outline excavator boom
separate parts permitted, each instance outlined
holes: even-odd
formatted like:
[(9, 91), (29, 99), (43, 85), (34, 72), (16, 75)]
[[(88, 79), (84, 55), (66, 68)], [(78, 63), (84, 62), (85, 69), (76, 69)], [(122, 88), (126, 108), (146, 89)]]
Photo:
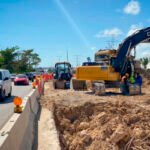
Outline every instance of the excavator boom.
[(126, 64), (128, 60), (127, 60), (130, 54), (131, 50), (137, 46), (138, 44), (143, 43), (149, 43), (150, 41), (150, 27), (149, 27), (139, 30), (131, 35), (132, 36), (127, 37), (119, 46), (118, 50), (118, 54), (113, 64), (112, 65), (115, 69), (116, 71), (122, 73), (120, 74), (124, 73), (124, 71)]

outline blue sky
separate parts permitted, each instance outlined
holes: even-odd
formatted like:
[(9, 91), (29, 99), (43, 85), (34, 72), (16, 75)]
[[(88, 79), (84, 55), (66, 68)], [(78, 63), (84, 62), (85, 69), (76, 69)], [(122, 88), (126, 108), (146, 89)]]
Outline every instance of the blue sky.
[[(128, 35), (137, 29), (150, 26), (150, 15), (149, 11), (150, 5), (150, 0), (81, 0), (0, 0), (0, 49), (17, 45), (22, 49), (28, 49), (33, 48), (40, 56), (42, 60), (40, 66), (53, 66), (55, 62), (59, 60), (63, 61), (66, 60), (67, 50), (69, 55), (69, 61), (74, 65), (76, 65), (78, 55), (78, 63), (82, 63), (89, 56), (93, 60), (95, 52), (100, 49), (108, 48), (112, 47), (112, 38), (114, 41), (114, 47), (117, 47), (120, 42)], [(143, 45), (139, 45), (137, 53), (138, 57), (146, 55), (150, 53), (150, 46), (147, 44)]]

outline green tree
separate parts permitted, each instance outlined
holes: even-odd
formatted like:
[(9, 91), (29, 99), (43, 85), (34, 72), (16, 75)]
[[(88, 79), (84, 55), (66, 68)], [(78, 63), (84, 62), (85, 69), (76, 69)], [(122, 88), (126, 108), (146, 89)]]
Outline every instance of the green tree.
[(144, 69), (147, 69), (147, 66), (150, 61), (150, 58), (146, 57), (144, 57), (140, 59), (141, 64), (143, 65)]
[(22, 73), (26, 72), (33, 71), (35, 66), (37, 66), (41, 61), (41, 59), (40, 59), (38, 54), (33, 52), (35, 51), (32, 49), (25, 50), (21, 51), (20, 52), (19, 47), (15, 46), (17, 47), (7, 48), (5, 49), (0, 51), (0, 66), (1, 68), (10, 70), (10, 72)]
[(15, 62), (15, 59), (17, 55), (16, 51), (20, 48), (16, 46), (17, 47), (7, 48), (5, 49), (0, 51), (0, 55), (1, 59), (0, 58), (1, 65), (0, 63), (1, 67), (2, 68), (7, 69), (11, 71), (12, 73), (13, 69), (14, 66), (13, 66)]

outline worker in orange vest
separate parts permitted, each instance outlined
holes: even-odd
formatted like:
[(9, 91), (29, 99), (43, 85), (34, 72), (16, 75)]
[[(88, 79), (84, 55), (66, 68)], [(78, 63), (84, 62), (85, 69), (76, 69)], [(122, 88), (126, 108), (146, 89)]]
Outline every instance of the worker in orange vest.
[(123, 76), (122, 76), (120, 85), (121, 91), (123, 95), (128, 95), (129, 93), (129, 74), (127, 73)]

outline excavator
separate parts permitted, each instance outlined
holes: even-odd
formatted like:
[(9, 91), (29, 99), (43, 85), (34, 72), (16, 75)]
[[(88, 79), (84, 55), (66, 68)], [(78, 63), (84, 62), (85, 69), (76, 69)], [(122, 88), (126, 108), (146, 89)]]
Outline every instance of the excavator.
[(102, 65), (85, 66), (81, 66), (76, 68), (76, 78), (74, 79), (72, 79), (72, 88), (77, 90), (76, 85), (78, 85), (78, 88), (80, 84), (83, 87), (85, 87), (85, 81), (89, 80), (90, 81), (103, 81), (107, 84), (117, 83), (118, 82), (119, 83), (121, 76), (122, 76), (126, 73), (128, 73), (130, 75), (135, 72), (134, 56), (133, 58), (131, 55), (131, 51), (136, 48), (137, 45), (141, 43), (149, 43), (150, 41), (150, 27), (148, 27), (137, 31), (131, 35), (126, 38), (119, 46), (116, 53), (116, 56), (112, 57), (110, 57), (110, 62)]
[(101, 61), (106, 62), (111, 61), (109, 60), (113, 57), (116, 57), (117, 55), (117, 50), (113, 49), (100, 49), (99, 51), (95, 53), (95, 62), (103, 62)]

